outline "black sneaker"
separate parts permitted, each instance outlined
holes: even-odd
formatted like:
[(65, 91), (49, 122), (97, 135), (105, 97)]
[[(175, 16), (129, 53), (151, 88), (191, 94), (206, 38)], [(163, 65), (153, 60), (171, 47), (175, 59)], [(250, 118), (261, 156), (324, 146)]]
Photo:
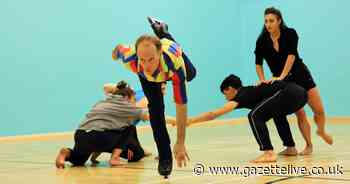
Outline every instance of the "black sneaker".
[(172, 160), (172, 159), (168, 160), (159, 160), (158, 169), (159, 174), (163, 176), (165, 177), (163, 178), (169, 178), (167, 177), (171, 174), (173, 165)]
[(148, 20), (155, 34), (160, 38), (164, 37), (164, 35), (169, 34), (168, 31), (168, 25), (164, 22), (160, 20), (158, 20), (152, 17), (147, 17)]

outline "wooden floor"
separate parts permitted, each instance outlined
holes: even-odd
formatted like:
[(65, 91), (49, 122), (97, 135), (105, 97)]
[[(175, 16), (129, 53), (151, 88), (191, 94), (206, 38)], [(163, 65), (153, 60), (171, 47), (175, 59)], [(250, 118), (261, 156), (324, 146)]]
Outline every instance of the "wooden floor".
[[(0, 184), (26, 184), (30, 183), (37, 184), (85, 184), (96, 183), (100, 184), (137, 183), (155, 184), (160, 183), (277, 183), (285, 184), (310, 183), (320, 184), (325, 183), (350, 183), (350, 149), (349, 145), (350, 135), (350, 118), (333, 118), (328, 121), (328, 130), (333, 134), (335, 141), (334, 146), (328, 146), (314, 134), (315, 126), (313, 125), (314, 154), (311, 156), (279, 157), (277, 163), (271, 164), (251, 164), (247, 162), (260, 154), (250, 128), (245, 119), (219, 121), (188, 128), (186, 141), (191, 160), (188, 166), (184, 168), (175, 168), (169, 179), (165, 180), (159, 176), (156, 169), (157, 163), (152, 156), (147, 158), (140, 162), (112, 168), (108, 164), (108, 154), (104, 154), (100, 159), (102, 163), (94, 167), (88, 162), (85, 167), (72, 167), (68, 164), (64, 170), (55, 169), (54, 162), (58, 149), (63, 146), (72, 146), (73, 141), (71, 133), (30, 136), (8, 137), (0, 137)], [(224, 174), (215, 175), (215, 173), (210, 173), (209, 168), (215, 166), (230, 167), (251, 168), (251, 172), (254, 167), (277, 166), (282, 167), (321, 167), (325, 168), (338, 166), (340, 172), (336, 175), (303, 175), (299, 174), (281, 175), (254, 175), (248, 176), (244, 175)], [(156, 153), (151, 131), (149, 127), (139, 128), (139, 136), (144, 148)], [(270, 135), (276, 152), (283, 148), (273, 124), (269, 122)], [(304, 143), (295, 123), (291, 123), (294, 138), (299, 150), (303, 149)], [(196, 165), (196, 172), (200, 170), (198, 163), (205, 167), (205, 171), (201, 176), (194, 175), (194, 169)], [(176, 129), (169, 126), (169, 132), (172, 138), (176, 137)]]

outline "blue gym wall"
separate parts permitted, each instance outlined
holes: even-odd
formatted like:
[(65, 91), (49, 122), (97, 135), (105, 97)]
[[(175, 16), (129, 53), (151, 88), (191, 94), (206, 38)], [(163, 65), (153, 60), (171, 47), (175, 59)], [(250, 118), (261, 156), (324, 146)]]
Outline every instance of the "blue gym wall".
[[(350, 103), (347, 93), (348, 80), (344, 77), (349, 73), (350, 64), (349, 41), (350, 25), (348, 19), (350, 2), (344, 0), (332, 1), (304, 1), (300, 0), (278, 1), (232, 1), (228, 0), (210, 1), (151, 1), (94, 1), (90, 0), (80, 1), (55, 1), (39, 0), (35, 1), (3, 0), (0, 4), (1, 27), (0, 32), (0, 47), (1, 121), (0, 136), (67, 131), (71, 131), (75, 129), (84, 115), (95, 102), (103, 97), (102, 87), (104, 83), (125, 79), (136, 88), (140, 88), (136, 76), (127, 71), (119, 64), (111, 60), (111, 50), (118, 43), (133, 43), (139, 34), (152, 33), (145, 18), (149, 15), (158, 17), (168, 22), (171, 31), (198, 69), (198, 76), (189, 86), (189, 114), (193, 115), (220, 106), (225, 102), (218, 89), (220, 81), (231, 72), (241, 76), (244, 84), (254, 84), (256, 79), (253, 50), (255, 45), (255, 40), (263, 25), (263, 9), (272, 5), (281, 9), (288, 26), (295, 27), (299, 34), (299, 51), (305, 62), (310, 68), (319, 87), (329, 116), (337, 116), (350, 115), (345, 105)], [(170, 83), (166, 100), (167, 114), (175, 115)], [(243, 110), (231, 114), (225, 117), (241, 117), (247, 112)]]

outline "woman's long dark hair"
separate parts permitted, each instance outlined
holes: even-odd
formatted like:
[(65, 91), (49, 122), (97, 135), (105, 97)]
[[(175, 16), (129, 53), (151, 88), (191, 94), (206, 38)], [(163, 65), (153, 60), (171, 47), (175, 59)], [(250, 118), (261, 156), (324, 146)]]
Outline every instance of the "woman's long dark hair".
[[(268, 7), (270, 8), (266, 8), (264, 12), (264, 16), (269, 15), (267, 14), (272, 14), (276, 16), (277, 18), (281, 20), (280, 27), (281, 30), (283, 30), (287, 28), (288, 28), (284, 21), (283, 16), (282, 18), (282, 14), (280, 10), (274, 7)], [(260, 34), (259, 37), (260, 38), (264, 36), (268, 35), (268, 32), (265, 26), (266, 25), (264, 25)]]

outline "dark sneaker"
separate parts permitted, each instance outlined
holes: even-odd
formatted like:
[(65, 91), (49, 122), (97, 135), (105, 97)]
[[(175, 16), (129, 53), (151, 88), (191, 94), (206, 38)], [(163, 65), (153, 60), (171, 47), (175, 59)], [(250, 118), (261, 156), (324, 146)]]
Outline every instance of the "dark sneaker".
[(170, 160), (159, 160), (158, 169), (159, 174), (163, 176), (165, 177), (163, 178), (169, 178), (167, 177), (171, 174), (173, 165), (172, 160), (172, 159)]
[(164, 35), (169, 34), (168, 31), (168, 25), (164, 22), (160, 20), (156, 19), (152, 17), (147, 17), (148, 21), (150, 24), (155, 34), (160, 38), (164, 37)]

